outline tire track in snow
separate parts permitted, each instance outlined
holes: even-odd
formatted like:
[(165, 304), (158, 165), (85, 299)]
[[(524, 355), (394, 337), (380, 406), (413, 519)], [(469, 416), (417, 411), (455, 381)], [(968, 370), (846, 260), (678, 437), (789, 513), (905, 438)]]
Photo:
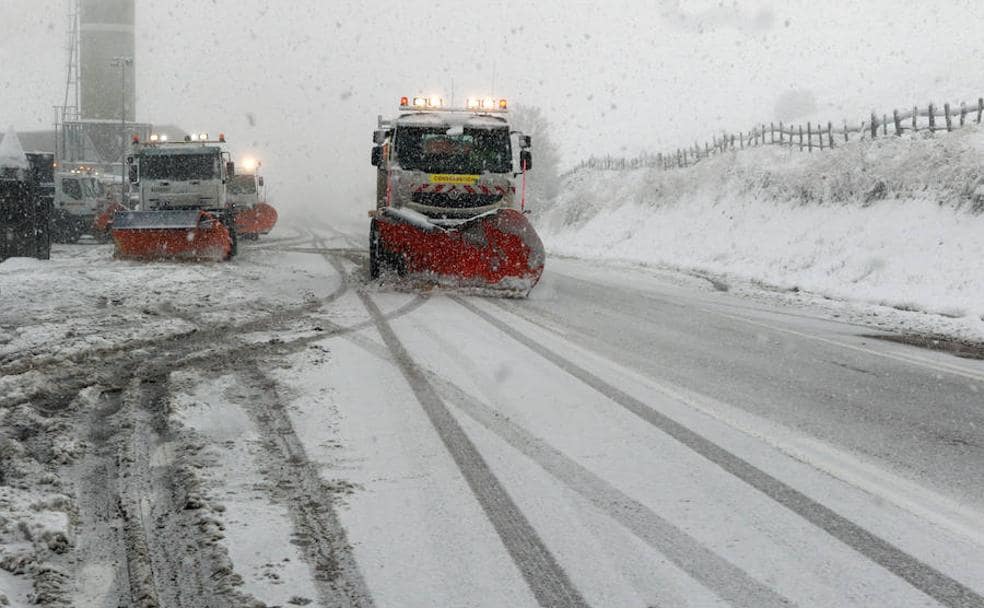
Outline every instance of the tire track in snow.
[[(38, 357), (33, 351), (23, 351), (0, 356), (0, 375), (16, 375), (55, 366), (61, 366), (68, 362), (79, 363), (92, 359), (100, 359), (108, 355), (148, 347), (191, 340), (204, 340), (213, 339), (229, 332), (243, 333), (299, 318), (339, 299), (348, 291), (349, 285), (343, 279), (333, 292), (323, 297), (306, 301), (302, 304), (279, 309), (275, 312), (262, 315), (258, 318), (236, 323), (212, 323), (187, 331), (146, 338), (138, 339), (115, 345), (82, 350), (65, 356)], [(323, 242), (317, 235), (305, 236), (304, 240), (310, 240), (315, 254), (324, 251)], [(212, 307), (209, 311), (224, 310), (229, 307)], [(183, 320), (189, 320), (184, 316), (180, 316)]]
[(373, 320), (394, 362), (400, 370), (487, 516), (539, 604), (545, 607), (587, 608), (588, 604), (491, 470), (475, 446), (447, 408), (421, 368), (415, 363), (376, 304), (364, 291), (357, 291), (359, 296)]
[[(122, 391), (105, 391), (100, 394), (98, 406), (92, 408), (85, 420), (85, 436), (89, 444), (84, 457), (74, 468), (73, 476), (77, 481), (74, 493), (79, 522), (74, 552), (80, 568), (77, 574), (79, 592), (87, 599), (101, 598), (106, 607), (135, 604), (130, 586), (131, 567), (123, 531), (120, 522), (123, 516), (119, 488), (118, 440), (125, 432), (120, 412), (123, 407)], [(112, 580), (104, 582), (105, 571), (112, 571)]]
[[(37, 403), (43, 409), (56, 410), (63, 409), (80, 390), (98, 383), (93, 377), (93, 370), (108, 370), (102, 383), (112, 385), (112, 379), (118, 369), (134, 358), (133, 350), (153, 349), (155, 358), (178, 351), (189, 351), (205, 343), (220, 341), (229, 334), (239, 334), (273, 329), (313, 313), (343, 297), (351, 289), (347, 275), (343, 273), (338, 287), (330, 294), (324, 297), (240, 323), (221, 323), (190, 331), (128, 342), (108, 347), (86, 350), (63, 357), (54, 357), (38, 360), (33, 354), (24, 360), (8, 362), (0, 367), (0, 374), (7, 376), (30, 374), (35, 376), (50, 371), (55, 373), (45, 379), (45, 387), (7, 400), (0, 395), (0, 407), (16, 405), (25, 402)], [(39, 379), (27, 378), (32, 384), (39, 385)], [(141, 360), (152, 355), (143, 353)]]
[(792, 602), (715, 553), (691, 536), (657, 514), (649, 508), (616, 488), (508, 418), (499, 414), (457, 386), (431, 374), (431, 380), (448, 401), (470, 418), (500, 438), (585, 499), (597, 509), (610, 517), (667, 558), (679, 568), (733, 606), (744, 608), (788, 608)]
[(269, 460), (264, 469), (264, 475), (268, 477), (275, 499), (287, 508), (296, 534), (302, 541), (301, 550), (312, 571), (320, 605), (329, 608), (372, 608), (374, 602), (353, 555), (344, 529), (334, 509), (335, 495), (322, 480), (317, 466), (308, 459), (302, 442), (297, 436), (283, 402), (279, 397), (275, 383), (255, 363), (240, 375), (242, 385), (250, 390), (250, 395), (242, 405), (260, 433), (262, 447)]
[[(540, 344), (493, 315), (458, 297), (452, 297), (454, 301), (516, 341), (646, 422), (791, 511), (943, 605), (952, 608), (984, 608), (984, 597), (972, 589), (902, 550), (797, 490), (614, 386), (587, 370)], [(508, 312), (508, 308), (498, 305)]]
[(125, 434), (120, 439), (119, 461), (120, 465), (119, 492), (131, 596), (130, 606), (145, 608), (235, 608), (254, 605), (256, 600), (238, 591), (239, 577), (235, 574), (227, 553), (217, 542), (220, 535), (215, 518), (205, 511), (198, 496), (198, 483), (181, 443), (168, 438), (167, 375), (154, 375), (150, 370), (139, 370), (132, 380), (124, 398), (124, 411), (128, 417)]

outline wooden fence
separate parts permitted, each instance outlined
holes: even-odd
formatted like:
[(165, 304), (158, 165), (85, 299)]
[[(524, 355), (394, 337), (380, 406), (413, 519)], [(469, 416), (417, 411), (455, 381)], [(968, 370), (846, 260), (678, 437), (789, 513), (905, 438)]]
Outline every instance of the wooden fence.
[(853, 124), (846, 120), (835, 126), (833, 122), (787, 125), (782, 122), (758, 125), (751, 130), (717, 135), (702, 145), (698, 142), (692, 147), (678, 149), (674, 152), (653, 154), (646, 153), (632, 158), (606, 156), (589, 158), (573, 168), (571, 172), (582, 169), (623, 170), (654, 168), (665, 170), (688, 167), (709, 157), (727, 152), (770, 145), (784, 146), (806, 152), (821, 151), (832, 149), (852, 140), (876, 139), (880, 137), (901, 136), (907, 132), (923, 132), (952, 131), (970, 124), (981, 124), (984, 119), (984, 97), (973, 104), (962, 103), (958, 105), (944, 104), (940, 106), (931, 103), (925, 108), (914, 107), (905, 111), (894, 110), (891, 114), (872, 113), (869, 118)]

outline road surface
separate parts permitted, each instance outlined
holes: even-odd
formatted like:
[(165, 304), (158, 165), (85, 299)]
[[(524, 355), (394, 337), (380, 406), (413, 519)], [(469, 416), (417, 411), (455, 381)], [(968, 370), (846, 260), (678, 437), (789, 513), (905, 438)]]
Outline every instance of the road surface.
[[(412, 293), (390, 282), (368, 284), (363, 236), (320, 226), (288, 231), (247, 247), (236, 264), (192, 269), (204, 277), (190, 293), (179, 288), (191, 268), (175, 266), (175, 286), (150, 301), (129, 305), (148, 268), (125, 263), (110, 272), (140, 274), (122, 293), (118, 316), (104, 324), (98, 305), (75, 315), (70, 333), (51, 339), (61, 308), (53, 303), (43, 324), (19, 333), (0, 362), (6, 397), (0, 397), (0, 426), (24, 448), (5, 479), (35, 480), (45, 475), (70, 506), (40, 509), (68, 513), (64, 546), (26, 539), (21, 554), (58, 567), (61, 577), (38, 568), (18, 577), (0, 570), (0, 584), (13, 604), (40, 590), (78, 606), (588, 606), (599, 607), (708, 606), (984, 606), (984, 363), (878, 339), (881, 331), (830, 317), (818, 309), (793, 308), (729, 293), (719, 282), (659, 271), (550, 258), (544, 280), (527, 301), (442, 292)], [(107, 253), (93, 246), (79, 255), (103, 262)]]

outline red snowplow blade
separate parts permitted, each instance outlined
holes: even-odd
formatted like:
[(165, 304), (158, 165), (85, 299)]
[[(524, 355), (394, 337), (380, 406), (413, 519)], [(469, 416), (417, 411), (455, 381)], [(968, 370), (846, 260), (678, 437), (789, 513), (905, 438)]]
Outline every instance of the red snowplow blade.
[(504, 209), (478, 217), (453, 228), (441, 227), (430, 223), (424, 216), (387, 208), (375, 221), (379, 244), (378, 255), (382, 260), (394, 263), (402, 274), (423, 279), (447, 286), (499, 290), (525, 296), (538, 282), (544, 270), (545, 252), (542, 242), (524, 215), (514, 209)]
[(237, 213), (235, 220), (238, 233), (244, 235), (253, 235), (266, 234), (272, 231), (278, 220), (278, 214), (275, 208), (265, 203), (259, 203), (253, 208), (244, 210)]
[(116, 245), (116, 257), (126, 259), (159, 260), (177, 259), (203, 261), (208, 260), (220, 261), (230, 259), (233, 249), (233, 240), (229, 231), (216, 216), (208, 212), (197, 210), (187, 211), (132, 212), (118, 213), (113, 219), (112, 235)]

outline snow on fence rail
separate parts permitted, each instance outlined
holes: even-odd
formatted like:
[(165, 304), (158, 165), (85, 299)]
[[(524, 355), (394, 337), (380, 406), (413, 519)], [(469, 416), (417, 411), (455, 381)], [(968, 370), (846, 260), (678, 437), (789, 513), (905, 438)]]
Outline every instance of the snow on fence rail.
[(984, 119), (984, 98), (979, 98), (976, 104), (961, 103), (957, 105), (945, 104), (939, 106), (931, 103), (925, 108), (914, 107), (905, 111), (894, 110), (891, 114), (872, 113), (869, 118), (853, 124), (846, 120), (835, 128), (833, 122), (786, 125), (782, 122), (759, 125), (748, 131), (724, 133), (719, 137), (714, 137), (702, 146), (698, 143), (688, 148), (678, 148), (675, 152), (654, 154), (648, 153), (632, 158), (606, 156), (589, 158), (573, 168), (571, 172), (583, 169), (620, 170), (646, 168), (671, 169), (688, 167), (710, 156), (730, 151), (769, 145), (779, 145), (810, 152), (832, 149), (853, 139), (873, 139), (890, 136), (901, 136), (906, 132), (926, 131), (930, 132), (945, 131), (949, 132), (969, 124), (981, 124)]

